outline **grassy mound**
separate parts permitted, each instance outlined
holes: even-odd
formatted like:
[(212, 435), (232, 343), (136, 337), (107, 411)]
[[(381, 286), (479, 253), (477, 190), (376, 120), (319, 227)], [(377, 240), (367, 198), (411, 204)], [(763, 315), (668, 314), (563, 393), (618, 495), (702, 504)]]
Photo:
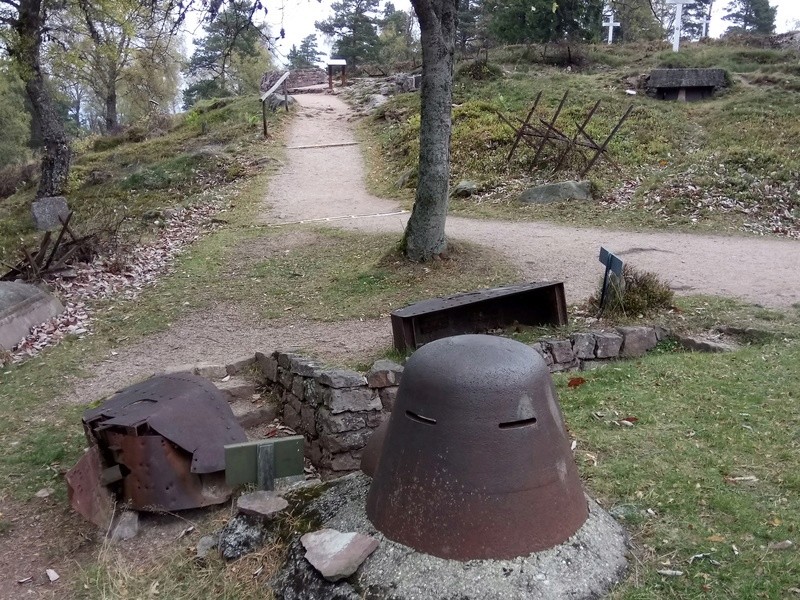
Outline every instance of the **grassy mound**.
[[(258, 97), (218, 99), (200, 102), (189, 112), (151, 124), (137, 124), (119, 135), (77, 140), (67, 193), (70, 208), (76, 212), (71, 224), (79, 233), (104, 229), (109, 224), (124, 221), (127, 232), (136, 235), (150, 224), (146, 218), (166, 208), (176, 208), (193, 202), (197, 194), (214, 190), (219, 186), (256, 173), (263, 169), (259, 165), (267, 149), (261, 133), (261, 110)], [(30, 247), (36, 244), (40, 236), (34, 229), (29, 213), (37, 182), (36, 176), (18, 179), (27, 183), (17, 192), (0, 201), (0, 261), (13, 262), (18, 256), (20, 239)], [(275, 113), (270, 119), (283, 119), (283, 113)]]
[[(575, 48), (570, 53), (581, 58), (566, 68), (549, 64), (555, 52), (564, 52), (563, 48), (534, 46), (501, 48), (490, 52), (489, 64), (502, 65), (505, 75), (499, 78), (459, 77), (455, 82), (451, 155), (451, 182), (470, 179), (486, 192), (474, 198), (453, 200), (453, 212), (497, 218), (561, 220), (577, 224), (723, 231), (800, 236), (800, 155), (796, 151), (800, 133), (800, 122), (795, 117), (800, 81), (797, 52), (712, 43), (689, 45), (677, 55), (660, 44)], [(498, 113), (517, 124), (526, 117), (538, 92), (544, 93), (532, 122), (549, 121), (566, 91), (569, 95), (556, 125), (570, 138), (597, 100), (602, 102), (585, 133), (602, 143), (631, 103), (634, 110), (609, 146), (609, 160), (600, 159), (588, 175), (600, 192), (599, 202), (530, 206), (516, 204), (518, 193), (527, 186), (578, 178), (591, 152), (573, 153), (558, 173), (552, 171), (564, 146), (550, 144), (533, 165), (535, 149), (522, 143), (508, 162), (515, 133), (499, 118)], [(387, 173), (379, 191), (388, 192), (401, 175), (414, 167), (418, 156), (419, 100), (417, 95), (402, 95), (382, 107), (373, 120), (370, 128), (380, 147), (373, 157)], [(663, 67), (721, 67), (728, 71), (733, 85), (714, 99), (695, 103), (664, 102), (645, 96), (642, 85), (650, 69)], [(458, 72), (470, 73), (476, 62), (459, 67)], [(394, 189), (394, 195), (408, 198), (408, 191)]]

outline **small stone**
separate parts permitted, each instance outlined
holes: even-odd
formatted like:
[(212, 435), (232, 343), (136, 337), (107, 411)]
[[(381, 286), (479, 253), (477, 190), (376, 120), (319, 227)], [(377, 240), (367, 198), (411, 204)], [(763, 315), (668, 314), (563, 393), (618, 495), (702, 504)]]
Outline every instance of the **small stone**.
[(597, 342), (593, 333), (577, 333), (572, 335), (571, 339), (575, 356), (580, 359), (595, 359), (595, 350)]
[(358, 455), (349, 453), (343, 453), (333, 456), (330, 462), (331, 469), (338, 472), (345, 471), (355, 471), (360, 469), (361, 459), (360, 452)]
[(242, 378), (236, 377), (232, 377), (227, 381), (215, 382), (215, 387), (221, 392), (227, 396), (229, 401), (234, 401), (237, 399), (251, 399), (255, 392), (255, 388), (252, 383)]
[(276, 358), (271, 355), (266, 355), (260, 352), (256, 352), (255, 357), (256, 363), (265, 379), (272, 383), (276, 382), (278, 378), (278, 363)]
[(390, 360), (377, 360), (366, 374), (367, 385), (372, 388), (383, 388), (398, 385), (404, 369), (404, 367)]
[(56, 581), (61, 578), (55, 570), (51, 569), (46, 569), (46, 574), (48, 578), (51, 583)]
[(60, 301), (35, 285), (18, 282), (10, 282), (0, 281), (0, 356), (5, 351), (9, 351), (30, 333), (31, 328), (36, 326), (63, 312), (64, 308)]
[(323, 367), (318, 363), (309, 359), (307, 359), (302, 357), (294, 356), (290, 358), (289, 365), (289, 369), (291, 373), (305, 377), (317, 377)]
[(303, 405), (300, 412), (301, 418), (301, 424), (303, 432), (308, 435), (315, 436), (317, 435), (316, 426), (316, 415), (314, 409), (307, 405)]
[(383, 407), (384, 411), (392, 412), (395, 404), (399, 388), (395, 386), (396, 387), (387, 387), (379, 389), (379, 396), (381, 400)]
[(321, 438), (323, 448), (327, 449), (333, 454), (362, 449), (366, 444), (373, 431), (371, 428), (364, 428), (360, 430), (347, 432), (338, 434), (328, 435)]
[(698, 335), (694, 336), (687, 335), (685, 336), (678, 336), (678, 341), (680, 345), (687, 349), (699, 352), (714, 353), (730, 352), (736, 350), (735, 345), (717, 340), (708, 339)]
[(356, 387), (366, 385), (367, 381), (363, 374), (354, 371), (341, 369), (322, 372), (317, 378), (318, 382), (329, 387), (338, 389)]
[(572, 347), (572, 343), (568, 340), (552, 340), (547, 342), (547, 344), (553, 357), (555, 363), (564, 364), (569, 364), (575, 361), (575, 356)]
[(616, 329), (623, 337), (623, 343), (620, 352), (620, 356), (624, 358), (636, 358), (642, 356), (657, 345), (655, 330), (651, 327), (634, 326), (632, 327), (620, 327)]
[(34, 201), (31, 205), (31, 212), (35, 229), (40, 231), (49, 230), (62, 227), (62, 223), (60, 219), (66, 219), (70, 212), (65, 196), (55, 196), (51, 197), (44, 197)]
[(349, 411), (356, 412), (375, 410), (380, 410), (382, 407), (380, 398), (377, 391), (364, 387), (363, 388), (343, 389), (338, 389), (328, 388), (323, 390), (322, 397), (323, 403), (335, 414)]
[(295, 431), (299, 431), (302, 423), (300, 413), (292, 404), (288, 403), (284, 406), (282, 415), (284, 424)]
[(326, 434), (335, 433), (339, 433), (361, 429), (365, 426), (365, 417), (361, 414), (350, 412), (346, 412), (334, 414), (328, 409), (322, 408), (318, 413), (317, 420), (320, 430)]
[(301, 401), (304, 399), (305, 389), (305, 378), (299, 375), (295, 375), (292, 381), (291, 391), (293, 395), (300, 399)]
[(357, 533), (344, 533), (331, 529), (324, 529), (306, 534), (301, 537), (301, 542), (306, 551), (305, 557), (312, 566), (326, 579), (333, 582), (343, 579), (352, 575), (371, 553), (377, 549), (378, 541), (370, 536)]
[(451, 196), (464, 198), (472, 196), (478, 192), (478, 186), (475, 182), (468, 180), (462, 180), (453, 188), (451, 192)]
[(139, 516), (137, 511), (123, 511), (116, 519), (111, 528), (110, 541), (113, 542), (125, 541), (134, 537), (138, 534), (139, 522)]
[(237, 515), (230, 520), (220, 532), (218, 544), (221, 554), (226, 560), (235, 560), (260, 548), (266, 538), (261, 520), (248, 515)]
[(43, 488), (41, 489), (35, 493), (35, 497), (40, 498), (46, 498), (50, 496), (54, 491), (52, 488)]
[(591, 193), (591, 185), (589, 181), (568, 181), (564, 182), (547, 184), (528, 189), (521, 194), (519, 198), (520, 202), (527, 203), (548, 203), (571, 200), (589, 200), (592, 198)]
[(202, 559), (207, 557), (210, 551), (218, 546), (218, 535), (208, 535), (200, 538), (196, 546), (196, 559)]
[(278, 362), (278, 366), (284, 369), (290, 369), (291, 365), (291, 360), (294, 358), (302, 358), (299, 354), (283, 352), (277, 351), (274, 355)]
[(237, 499), (237, 507), (240, 513), (268, 519), (271, 518), (288, 507), (288, 502), (279, 495), (271, 491), (258, 491), (244, 494)]
[(794, 543), (790, 540), (783, 540), (785, 541), (770, 543), (767, 548), (772, 551), (781, 551), (788, 550), (794, 547)]
[(307, 378), (309, 379), (304, 379), (304, 391), (303, 398), (305, 402), (312, 406), (316, 407), (320, 402), (320, 395), (317, 383), (315, 379)]
[(623, 340), (622, 336), (618, 334), (610, 332), (602, 332), (600, 333), (595, 333), (596, 343), (596, 357), (599, 359), (614, 358), (618, 357)]
[(201, 363), (194, 366), (193, 371), (197, 375), (209, 379), (215, 380), (216, 379), (221, 379), (227, 376), (227, 371), (225, 366), (211, 363)]
[(225, 366), (227, 375), (236, 375), (241, 373), (253, 365), (256, 359), (254, 355), (249, 355), (233, 361)]
[(535, 350), (544, 360), (548, 367), (552, 365), (554, 361), (553, 357), (545, 343), (537, 342), (529, 345)]

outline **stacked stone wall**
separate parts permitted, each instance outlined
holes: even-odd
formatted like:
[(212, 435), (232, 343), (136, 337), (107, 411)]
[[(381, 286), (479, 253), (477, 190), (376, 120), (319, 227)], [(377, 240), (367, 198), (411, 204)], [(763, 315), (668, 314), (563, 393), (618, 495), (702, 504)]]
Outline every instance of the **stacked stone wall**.
[[(289, 89), (309, 86), (327, 83), (327, 74), (325, 70), (318, 68), (310, 68), (306, 69), (296, 69), (291, 71), (289, 76), (286, 81), (286, 85)], [(266, 72), (262, 77), (260, 87), (262, 93), (270, 89), (275, 82), (287, 71), (284, 70)]]
[[(367, 373), (326, 367), (315, 361), (297, 354), (277, 351), (270, 354), (256, 353), (256, 362), (265, 381), (279, 400), (278, 413), (286, 425), (305, 438), (305, 455), (326, 479), (359, 469), (362, 451), (372, 431), (387, 419), (393, 408), (403, 370), (399, 364), (386, 360), (378, 360)], [(667, 334), (661, 327), (620, 327), (612, 331), (576, 333), (565, 339), (544, 339), (530, 344), (544, 359), (551, 372), (589, 370), (613, 360), (639, 357), (655, 347)]]
[(305, 455), (325, 479), (359, 469), (362, 450), (373, 430), (387, 418), (392, 409), (403, 367), (390, 361), (380, 360), (365, 374), (350, 370), (327, 368), (314, 361), (293, 353), (275, 352), (269, 355), (256, 352), (256, 361), (265, 380), (279, 399), (279, 413), (286, 425), (305, 438)]

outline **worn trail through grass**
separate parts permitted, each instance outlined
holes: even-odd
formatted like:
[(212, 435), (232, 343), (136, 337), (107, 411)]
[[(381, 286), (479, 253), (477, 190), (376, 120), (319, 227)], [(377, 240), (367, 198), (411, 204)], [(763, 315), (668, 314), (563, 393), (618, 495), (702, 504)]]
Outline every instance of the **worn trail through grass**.
[[(789, 240), (660, 232), (639, 232), (573, 227), (540, 222), (514, 222), (472, 219), (450, 216), (447, 225), (447, 235), (494, 248), (515, 262), (528, 280), (565, 280), (568, 302), (580, 302), (594, 292), (602, 270), (597, 260), (600, 245), (604, 245), (640, 269), (656, 272), (678, 293), (728, 296), (771, 307), (787, 307), (800, 301), (800, 243)], [(408, 213), (396, 214), (399, 209), (397, 203), (370, 195), (365, 189), (363, 161), (358, 146), (329, 146), (355, 141), (349, 110), (341, 100), (333, 96), (308, 94), (297, 96), (300, 108), (287, 137), (287, 164), (271, 183), (263, 219), (270, 223), (350, 216), (363, 217), (330, 220), (330, 225), (363, 231), (396, 233), (399, 239), (408, 217)], [(317, 148), (294, 148), (309, 145), (324, 146)]]

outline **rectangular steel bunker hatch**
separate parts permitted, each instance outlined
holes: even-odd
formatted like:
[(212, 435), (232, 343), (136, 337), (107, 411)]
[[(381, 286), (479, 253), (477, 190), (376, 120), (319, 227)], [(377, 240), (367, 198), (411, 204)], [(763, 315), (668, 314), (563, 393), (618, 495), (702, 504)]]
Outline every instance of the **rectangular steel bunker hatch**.
[(493, 329), (511, 326), (516, 323), (529, 326), (548, 325), (562, 326), (567, 324), (567, 312), (563, 282), (533, 282), (462, 293), (448, 297), (425, 300), (391, 312), (394, 346), (398, 351), (412, 350), (432, 341), (449, 336), (474, 333), (484, 333)]

